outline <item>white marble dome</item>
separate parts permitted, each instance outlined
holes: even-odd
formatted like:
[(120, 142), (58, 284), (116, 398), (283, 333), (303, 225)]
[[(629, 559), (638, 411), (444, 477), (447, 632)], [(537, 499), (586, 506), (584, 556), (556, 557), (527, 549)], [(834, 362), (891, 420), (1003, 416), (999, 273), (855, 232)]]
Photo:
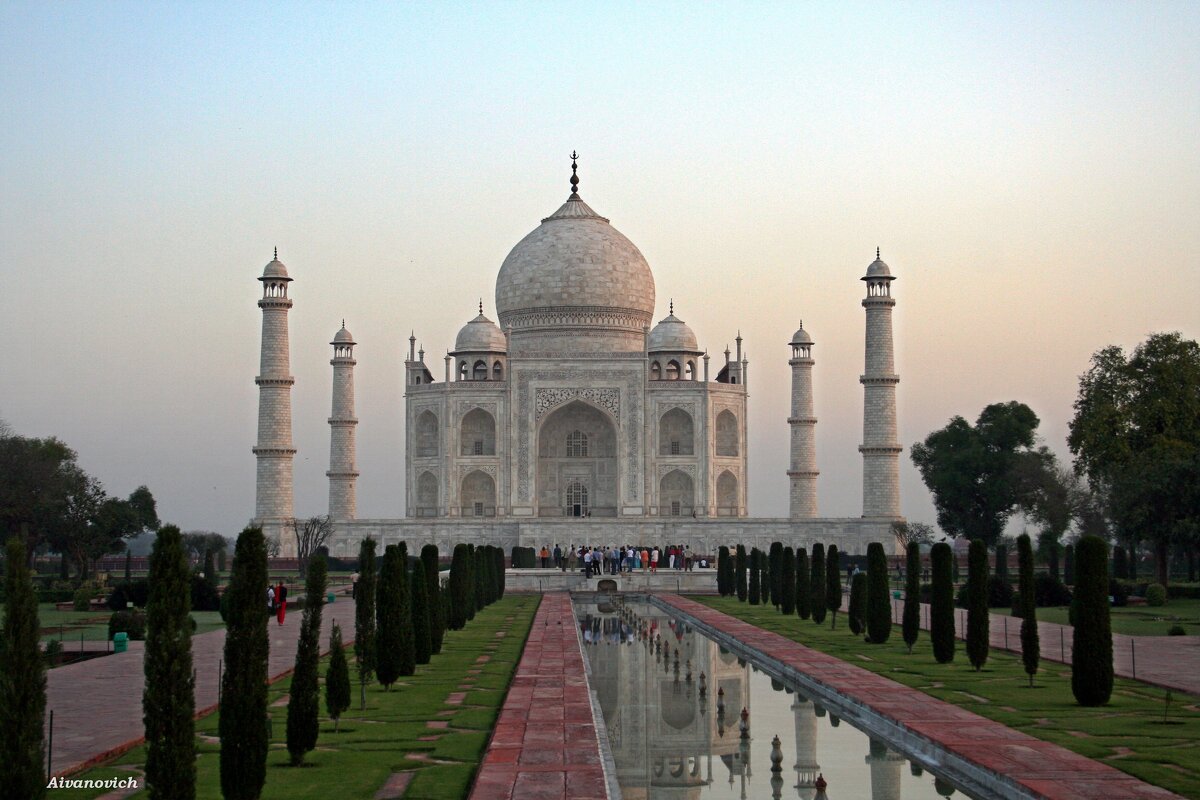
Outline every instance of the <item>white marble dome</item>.
[(455, 352), (483, 352), (502, 353), (506, 351), (506, 341), (501, 329), (481, 312), (478, 316), (466, 324), (459, 332), (456, 338)]
[(866, 275), (862, 280), (876, 279), (885, 278), (891, 280), (895, 280), (891, 274), (888, 266), (880, 257), (877, 249), (877, 258), (868, 266)]
[(655, 302), (655, 286), (650, 267), (637, 247), (574, 193), (568, 201), (517, 244), (504, 261), (497, 277), (495, 297), (500, 324), (518, 330), (533, 327), (614, 327), (640, 332), (652, 321)]
[(340, 344), (355, 344), (351, 333), (346, 329), (344, 321), (341, 329), (337, 332), (331, 344), (337, 345)]
[(801, 325), (794, 334), (790, 343), (794, 345), (812, 345), (814, 341), (809, 333), (804, 330), (802, 322)]
[(660, 321), (650, 333), (648, 339), (648, 352), (674, 352), (699, 353), (698, 343), (695, 334), (687, 324), (675, 316), (672, 311), (668, 317)]
[(267, 264), (260, 280), (269, 279), (291, 281), (286, 268), (282, 262), (280, 262), (276, 256), (272, 261)]

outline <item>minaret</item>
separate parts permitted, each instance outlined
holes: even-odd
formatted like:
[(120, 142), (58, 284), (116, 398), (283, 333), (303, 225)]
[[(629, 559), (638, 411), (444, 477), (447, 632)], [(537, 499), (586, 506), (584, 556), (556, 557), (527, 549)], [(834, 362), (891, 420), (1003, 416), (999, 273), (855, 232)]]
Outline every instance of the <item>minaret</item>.
[(792, 369), (791, 412), (788, 421), (791, 433), (791, 461), (788, 475), (790, 482), (790, 519), (813, 518), (817, 516), (817, 477), (819, 473), (816, 465), (815, 432), (816, 419), (814, 413), (812, 374), (814, 363), (811, 352), (814, 341), (801, 325), (790, 341), (791, 357), (788, 363)]
[(262, 277), (263, 295), (258, 304), (263, 312), (260, 371), (255, 381), (259, 388), (258, 444), (253, 450), (257, 458), (256, 503), (255, 519), (268, 537), (276, 537), (286, 548), (289, 538), (283, 535), (283, 528), (293, 519), (293, 458), (296, 452), (292, 442), (291, 389), (295, 381), (290, 372), (289, 338), (287, 316), (293, 302), (287, 295), (290, 278), (285, 267), (278, 259), (276, 250), (274, 259), (265, 267)]
[(337, 332), (331, 344), (334, 349), (334, 356), (330, 363), (333, 368), (332, 401), (331, 416), (328, 421), (331, 428), (330, 465), (326, 474), (329, 479), (329, 494), (328, 515), (333, 520), (353, 520), (356, 515), (356, 456), (355, 432), (358, 421), (354, 415), (354, 396), (353, 369), (356, 363), (353, 354), (355, 343), (343, 320), (342, 328)]
[(865, 354), (865, 370), (859, 381), (864, 385), (864, 423), (863, 444), (859, 448), (863, 456), (863, 517), (896, 518), (900, 517), (898, 461), (902, 449), (898, 441), (895, 393), (899, 378), (894, 369), (892, 326), (892, 312), (895, 302), (890, 293), (890, 284), (894, 279), (888, 267), (881, 259), (877, 248), (877, 256), (862, 279), (867, 285), (867, 296), (862, 302), (866, 315)]
[(817, 761), (817, 740), (818, 726), (813, 704), (795, 693), (791, 709), (794, 715), (796, 754), (796, 761), (793, 767), (797, 777), (797, 795), (800, 800), (812, 800), (816, 792), (815, 788), (817, 776), (820, 772), (820, 766)]
[(869, 742), (869, 752), (864, 761), (869, 766), (871, 779), (871, 800), (901, 800), (902, 774), (902, 767), (906, 759), (888, 748), (880, 741), (870, 737)]

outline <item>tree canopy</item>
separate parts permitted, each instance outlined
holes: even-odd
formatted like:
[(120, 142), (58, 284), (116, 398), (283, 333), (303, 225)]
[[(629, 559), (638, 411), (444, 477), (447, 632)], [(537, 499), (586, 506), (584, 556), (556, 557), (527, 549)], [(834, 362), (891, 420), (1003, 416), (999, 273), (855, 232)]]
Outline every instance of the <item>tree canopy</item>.
[(983, 540), (989, 547), (997, 541), (1012, 513), (1030, 502), (1029, 474), (1041, 474), (1053, 464), (1053, 455), (1045, 448), (1035, 448), (1038, 417), (1027, 405), (1014, 401), (986, 406), (973, 426), (957, 415), (943, 428), (929, 434), (924, 442), (913, 445), (910, 456), (933, 495), (939, 527), (951, 535)]
[(1081, 378), (1068, 440), (1078, 474), (1086, 475), (1103, 499), (1107, 512), (1121, 536), (1132, 541), (1154, 541), (1160, 583), (1167, 584), (1169, 547), (1176, 542), (1195, 544), (1200, 537), (1200, 345), (1176, 332), (1153, 334), (1128, 356), (1116, 345), (1094, 353), (1089, 370)]

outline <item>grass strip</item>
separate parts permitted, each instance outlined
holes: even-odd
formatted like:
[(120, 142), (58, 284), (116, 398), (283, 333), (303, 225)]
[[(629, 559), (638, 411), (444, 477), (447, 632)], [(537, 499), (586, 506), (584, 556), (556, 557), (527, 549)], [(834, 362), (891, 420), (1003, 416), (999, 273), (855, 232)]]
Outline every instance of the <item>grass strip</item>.
[[(413, 777), (404, 796), (406, 800), (457, 800), (466, 796), (514, 673), (541, 598), (536, 595), (509, 595), (482, 611), (462, 631), (446, 631), (442, 653), (385, 692), (378, 684), (368, 687), (366, 710), (360, 710), (357, 680), (352, 685), (352, 708), (342, 715), (339, 733), (324, 715), (316, 749), (307, 755), (304, 767), (289, 767), (285, 744), (287, 704), (275, 705), (290, 691), (290, 677), (270, 686), (268, 702), (273, 734), (262, 800), (328, 800), (332, 797), (372, 798), (394, 772), (413, 771)], [(197, 799), (220, 800), (219, 770), (218, 713), (197, 721)], [(86, 779), (140, 776), (146, 749), (140, 746), (111, 763), (72, 777)], [(109, 790), (64, 789), (53, 791), (54, 800), (92, 800)], [(450, 694), (467, 692), (460, 706), (446, 703)], [(448, 723), (446, 729), (428, 727), (430, 721)], [(329, 661), (325, 658), (319, 670), (323, 680)], [(143, 798), (149, 795), (143, 788), (129, 797)], [(485, 663), (477, 662), (480, 655), (491, 656)], [(325, 711), (322, 687), (321, 712)], [(351, 662), (352, 679), (357, 675)]]
[(1019, 655), (993, 649), (984, 670), (977, 672), (969, 665), (961, 641), (954, 662), (942, 666), (934, 660), (927, 631), (923, 630), (911, 656), (907, 652), (896, 625), (888, 644), (871, 645), (842, 626), (835, 630), (794, 616), (784, 616), (769, 606), (750, 606), (733, 598), (690, 596), (692, 600), (951, 703), (983, 716), (1105, 763), (1145, 781), (1191, 798), (1200, 798), (1200, 697), (1174, 692), (1168, 705), (1165, 690), (1132, 680), (1116, 678), (1112, 700), (1104, 707), (1084, 708), (1076, 704), (1070, 688), (1070, 666), (1043, 660), (1033, 688), (1029, 688)]

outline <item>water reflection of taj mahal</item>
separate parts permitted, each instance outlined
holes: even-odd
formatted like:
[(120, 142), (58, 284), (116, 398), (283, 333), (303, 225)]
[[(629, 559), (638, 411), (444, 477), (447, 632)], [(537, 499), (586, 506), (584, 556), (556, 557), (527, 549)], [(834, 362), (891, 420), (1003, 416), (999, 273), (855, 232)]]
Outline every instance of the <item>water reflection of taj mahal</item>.
[[(766, 675), (752, 674), (751, 666), (686, 625), (654, 610), (642, 617), (616, 609), (577, 605), (578, 622), (591, 674), (589, 680), (599, 703), (624, 800), (702, 800), (706, 798), (792, 798), (816, 800), (848, 797), (848, 787), (821, 789), (823, 768), (817, 754), (818, 730), (831, 722), (824, 708), (800, 694), (768, 693), (782, 701), (786, 696), (794, 725), (794, 753), (782, 757), (782, 772), (773, 776), (769, 768), (773, 734), (787, 734), (769, 728), (780, 720), (779, 708), (752, 708), (750, 682), (767, 680)], [(870, 800), (900, 800), (905, 758), (871, 738), (853, 761), (869, 771)], [(747, 711), (748, 736), (742, 736), (742, 709)], [(845, 762), (846, 753), (837, 753), (837, 760)], [(832, 782), (828, 764), (823, 770)]]

